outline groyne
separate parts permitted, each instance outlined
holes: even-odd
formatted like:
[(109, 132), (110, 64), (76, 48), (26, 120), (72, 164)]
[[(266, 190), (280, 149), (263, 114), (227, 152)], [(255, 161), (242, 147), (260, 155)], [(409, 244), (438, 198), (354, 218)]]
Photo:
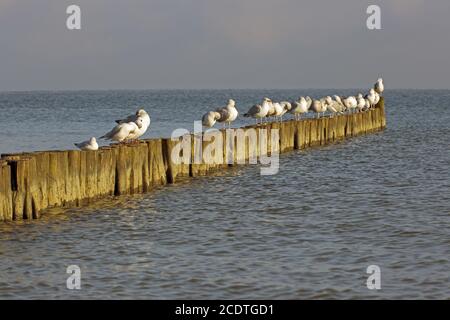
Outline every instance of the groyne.
[[(198, 158), (196, 151), (207, 148), (211, 142), (193, 133), (188, 141), (191, 145), (190, 154), (179, 153), (179, 160), (173, 157), (174, 150), (181, 142), (170, 138), (142, 140), (134, 144), (115, 144), (101, 148), (97, 151), (80, 151), (76, 150), (56, 151), (44, 151), (24, 153), (2, 154), (0, 160), (0, 221), (7, 221), (29, 219), (38, 219), (45, 210), (54, 207), (65, 207), (82, 206), (103, 197), (148, 192), (156, 186), (174, 183), (181, 177), (192, 177), (206, 175), (215, 170), (220, 170), (235, 164), (248, 162), (252, 156), (258, 156), (276, 151), (284, 152), (332, 143), (336, 141), (381, 130), (386, 126), (384, 101), (382, 97), (377, 106), (365, 112), (312, 119), (292, 120), (254, 125), (236, 129), (220, 130), (223, 140), (223, 151), (213, 153), (216, 161), (211, 161), (207, 156)], [(250, 130), (258, 132), (258, 147), (254, 147), (249, 141), (244, 139), (244, 144), (235, 144), (236, 135), (230, 134), (239, 130), (244, 133)], [(272, 139), (270, 134), (273, 129), (278, 129), (277, 140)], [(232, 145), (235, 152), (229, 153), (225, 145)]]

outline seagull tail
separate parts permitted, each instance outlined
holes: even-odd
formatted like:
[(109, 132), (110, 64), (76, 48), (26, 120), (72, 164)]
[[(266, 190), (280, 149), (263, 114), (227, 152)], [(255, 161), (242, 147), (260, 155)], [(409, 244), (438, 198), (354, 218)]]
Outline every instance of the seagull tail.
[(246, 117), (250, 117), (250, 114), (246, 113), (242, 116)]

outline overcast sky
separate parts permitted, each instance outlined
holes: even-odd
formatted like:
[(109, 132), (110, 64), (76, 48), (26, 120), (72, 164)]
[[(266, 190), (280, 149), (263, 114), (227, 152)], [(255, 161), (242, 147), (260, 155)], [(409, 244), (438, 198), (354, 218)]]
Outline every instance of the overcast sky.
[[(371, 85), (381, 74), (390, 88), (450, 88), (450, 0), (372, 0), (140, 0), (0, 0), (0, 91), (19, 90), (197, 88), (357, 88)], [(72, 31), (66, 29), (66, 7), (71, 4), (80, 5), (82, 13), (82, 30)], [(366, 10), (369, 4), (378, 4), (381, 8), (382, 30), (372, 32), (366, 28)]]

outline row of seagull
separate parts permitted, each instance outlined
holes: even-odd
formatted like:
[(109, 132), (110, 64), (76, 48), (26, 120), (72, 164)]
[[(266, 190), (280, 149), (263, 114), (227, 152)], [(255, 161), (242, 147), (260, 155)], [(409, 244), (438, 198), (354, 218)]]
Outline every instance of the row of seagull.
[[(146, 132), (150, 125), (151, 120), (149, 114), (143, 109), (139, 109), (136, 113), (129, 116), (124, 119), (120, 120), (116, 120), (116, 124), (114, 128), (110, 131), (104, 135), (99, 138), (113, 141), (121, 143), (131, 141), (136, 141)], [(79, 143), (75, 143), (75, 146), (82, 150), (98, 150), (99, 146), (95, 137), (91, 137), (89, 140)]]
[[(322, 113), (323, 117), (327, 111), (330, 115), (364, 111), (374, 107), (379, 101), (384, 89), (383, 80), (380, 78), (365, 96), (360, 93), (356, 96), (341, 97), (337, 95), (329, 96), (319, 99), (313, 99), (308, 96), (299, 98), (298, 100), (291, 102), (286, 101), (274, 102), (268, 98), (264, 98), (262, 104), (257, 104), (251, 107), (243, 117), (251, 117), (256, 119), (256, 123), (262, 123), (266, 120), (271, 119), (282, 121), (285, 114), (288, 113), (292, 114), (296, 120), (300, 120), (302, 115), (311, 111), (316, 113), (318, 118)], [(149, 115), (144, 109), (140, 109), (135, 113), (121, 120), (116, 120), (116, 124), (113, 129), (99, 138), (121, 143), (137, 141), (148, 130), (151, 120)], [(202, 124), (206, 127), (212, 127), (218, 122), (231, 127), (231, 123), (238, 118), (239, 113), (236, 107), (236, 103), (233, 99), (229, 99), (228, 104), (224, 107), (205, 113), (202, 118)], [(98, 150), (99, 146), (95, 137), (93, 137), (88, 140), (80, 143), (75, 143), (75, 146), (82, 150)]]
[[(297, 100), (291, 102), (287, 101), (275, 102), (268, 98), (264, 98), (261, 104), (254, 104), (244, 115), (244, 117), (251, 117), (255, 119), (257, 124), (269, 119), (274, 119), (282, 122), (284, 114), (288, 113), (292, 114), (295, 120), (300, 120), (302, 115), (306, 114), (311, 111), (316, 113), (317, 117), (324, 116), (327, 111), (332, 117), (336, 114), (359, 112), (367, 110), (377, 105), (384, 90), (383, 80), (379, 78), (372, 89), (370, 89), (368, 94), (364, 95), (360, 93), (356, 96), (343, 97), (336, 95), (328, 96), (318, 99), (313, 99), (309, 96), (301, 97)], [(237, 119), (239, 113), (234, 100), (229, 99), (227, 106), (210, 111), (203, 115), (202, 120), (203, 127), (213, 127), (218, 122), (230, 127), (232, 122)]]

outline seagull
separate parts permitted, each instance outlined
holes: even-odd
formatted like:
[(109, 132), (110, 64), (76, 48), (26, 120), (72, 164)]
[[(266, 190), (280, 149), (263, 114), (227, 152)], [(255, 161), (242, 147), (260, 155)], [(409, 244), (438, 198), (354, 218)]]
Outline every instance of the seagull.
[(285, 108), (286, 111), (290, 111), (292, 107), (292, 104), (290, 102), (286, 101), (281, 101), (280, 104), (283, 108)]
[(90, 140), (79, 143), (75, 143), (73, 144), (81, 150), (89, 150), (93, 151), (98, 150), (99, 147), (95, 137), (91, 137)]
[(371, 105), (372, 108), (375, 104), (376, 98), (376, 93), (374, 89), (370, 89), (369, 94), (365, 96), (365, 99), (368, 99)]
[(108, 139), (114, 141), (116, 141), (120, 143), (130, 139), (133, 135), (137, 131), (143, 127), (143, 122), (142, 118), (138, 117), (134, 122), (122, 123), (116, 125), (112, 130), (101, 137), (99, 138), (102, 139)]
[(321, 108), (322, 116), (324, 116), (326, 111), (328, 110), (328, 105), (325, 97), (320, 99), (321, 104)]
[(204, 114), (202, 118), (202, 122), (203, 126), (211, 128), (212, 127), (213, 127), (216, 122), (217, 121), (221, 118), (221, 114), (218, 112), (212, 111), (210, 111), (205, 114)]
[(150, 125), (151, 121), (149, 114), (143, 109), (138, 109), (134, 115), (131, 115), (124, 119), (120, 120), (116, 120), (116, 123), (121, 124), (125, 123), (134, 122), (139, 118), (142, 120), (142, 127), (141, 127), (130, 136), (127, 140), (136, 140), (140, 137), (145, 134)]
[(343, 106), (344, 106), (344, 105), (340, 96), (336, 95), (333, 96), (333, 97), (336, 102)]
[(383, 93), (384, 89), (383, 79), (381, 78), (379, 78), (375, 84), (374, 86), (374, 90), (377, 91), (375, 92), (381, 95)]
[(365, 99), (365, 110), (369, 110), (371, 106), (371, 104), (369, 100), (370, 99)]
[(309, 112), (308, 111), (308, 103), (304, 97), (299, 97), (301, 98), (297, 101), (294, 101), (292, 104), (293, 106), (290, 111), (294, 116), (295, 120), (300, 120), (301, 116), (301, 114)]
[(337, 110), (339, 109), (338, 104), (337, 102), (333, 101), (333, 100), (330, 95), (325, 98), (327, 110), (332, 113), (331, 114), (330, 117), (333, 117), (336, 113), (340, 112)]
[(138, 109), (135, 114), (131, 115), (124, 119), (120, 120), (116, 120), (116, 123), (120, 124), (122, 123), (135, 122), (139, 116), (142, 120), (144, 125), (147, 121), (149, 124), (147, 125), (150, 125), (150, 118), (147, 112), (143, 109)]
[(349, 110), (350, 113), (356, 108), (358, 103), (356, 98), (354, 96), (350, 96), (342, 100), (347, 110)]
[(269, 118), (274, 117), (276, 113), (275, 107), (273, 102), (272, 101), (271, 99), (269, 102), (268, 100), (268, 104), (269, 110), (268, 108), (267, 116), (265, 117)]
[(283, 112), (283, 108), (279, 102), (275, 102), (274, 104), (273, 102), (274, 112), (275, 120), (279, 120)]
[(238, 116), (238, 112), (235, 106), (235, 102), (233, 99), (229, 99), (227, 106), (223, 108), (219, 108), (215, 110), (222, 115), (218, 121), (223, 123), (227, 123), (230, 129), (231, 127), (231, 122), (235, 121)]
[(266, 98), (263, 99), (263, 105), (262, 103), (263, 112), (265, 112), (265, 117), (263, 118), (266, 118), (270, 116), (270, 112), (272, 111), (273, 107), (272, 100), (266, 97)]
[(339, 114), (343, 114), (345, 110), (345, 107), (341, 100), (342, 99), (338, 96), (334, 95), (334, 101), (332, 97), (328, 96), (329, 104), (331, 101), (331, 103), (333, 107)]
[(381, 99), (380, 96), (381, 95), (376, 92), (375, 93), (375, 97), (374, 104), (376, 106), (380, 100)]
[(309, 110), (311, 107), (313, 101), (312, 100), (308, 95), (305, 99), (307, 102), (307, 109)]
[(364, 98), (360, 92), (357, 97), (357, 106), (356, 108), (358, 112), (364, 111), (363, 110), (366, 104), (366, 102)]
[(283, 119), (283, 115), (290, 111), (292, 109), (292, 105), (291, 103), (286, 101), (282, 101), (281, 103), (280, 101), (280, 104), (283, 110), (282, 111), (281, 116), (280, 114), (281, 121), (281, 123)]
[(261, 124), (262, 122), (262, 117), (263, 119), (266, 115), (262, 106), (258, 104), (254, 104), (244, 115), (244, 117), (251, 117), (255, 118), (256, 122), (257, 125), (258, 123), (258, 119), (261, 119)]
[(269, 109), (269, 105), (271, 101), (269, 98), (264, 98), (262, 105), (257, 104), (252, 106), (244, 115), (244, 117), (252, 117), (256, 119), (256, 124), (258, 124), (258, 119), (261, 119), (261, 124), (263, 123), (263, 119), (267, 116)]
[(313, 100), (312, 103), (311, 108), (316, 114), (317, 112), (317, 118), (319, 118), (319, 116), (322, 111), (322, 104), (320, 100)]

